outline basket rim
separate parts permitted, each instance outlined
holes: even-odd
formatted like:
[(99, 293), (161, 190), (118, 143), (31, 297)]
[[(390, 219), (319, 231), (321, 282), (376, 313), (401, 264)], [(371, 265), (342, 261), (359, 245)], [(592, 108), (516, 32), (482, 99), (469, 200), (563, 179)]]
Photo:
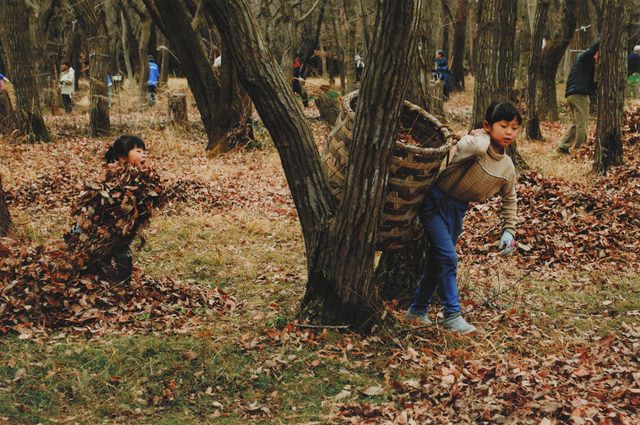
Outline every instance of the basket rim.
[[(398, 140), (395, 143), (396, 148), (400, 148), (405, 150), (410, 153), (428, 156), (432, 156), (448, 152), (453, 146), (457, 144), (458, 140), (455, 136), (442, 122), (419, 106), (404, 99), (402, 107), (418, 113), (423, 118), (430, 122), (441, 131), (445, 139), (445, 143), (441, 146), (437, 148), (426, 148), (407, 144)], [(355, 116), (355, 113), (350, 104), (353, 98), (357, 97), (360, 90), (355, 90), (343, 96), (343, 109), (346, 114), (351, 116), (352, 120)]]

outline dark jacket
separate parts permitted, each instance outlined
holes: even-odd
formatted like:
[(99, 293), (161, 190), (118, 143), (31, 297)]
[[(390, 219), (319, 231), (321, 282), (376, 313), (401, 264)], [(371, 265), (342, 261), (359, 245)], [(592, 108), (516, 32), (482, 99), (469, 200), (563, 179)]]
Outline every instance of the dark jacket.
[(634, 52), (628, 55), (628, 76), (629, 76), (637, 72), (640, 72), (640, 55)]
[(596, 85), (594, 80), (596, 64), (594, 58), (594, 54), (599, 48), (600, 40), (597, 40), (594, 44), (585, 51), (578, 55), (574, 63), (571, 68), (567, 82), (565, 96), (576, 94), (585, 95), (594, 95), (596, 90)]

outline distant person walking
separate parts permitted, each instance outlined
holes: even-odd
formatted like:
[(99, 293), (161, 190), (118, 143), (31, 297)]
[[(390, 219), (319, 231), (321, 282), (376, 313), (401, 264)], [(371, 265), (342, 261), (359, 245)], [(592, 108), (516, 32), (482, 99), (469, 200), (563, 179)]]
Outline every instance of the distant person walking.
[(148, 55), (149, 71), (149, 76), (147, 84), (148, 88), (148, 98), (149, 104), (153, 106), (156, 102), (156, 98), (157, 88), (159, 80), (159, 67), (152, 55)]
[(306, 92), (303, 88), (301, 82), (302, 78), (301, 65), (300, 55), (297, 55), (295, 59), (293, 64), (292, 81), (292, 87), (293, 91), (301, 96), (304, 107), (309, 107), (308, 96)]
[(61, 62), (61, 70), (59, 82), (60, 90), (61, 94), (62, 102), (65, 112), (70, 113), (73, 108), (73, 101), (72, 97), (75, 91), (75, 70), (71, 67), (69, 62), (65, 60)]
[(589, 114), (590, 96), (595, 94), (596, 89), (595, 76), (596, 63), (598, 59), (600, 40), (597, 40), (593, 45), (583, 52), (579, 54), (571, 68), (567, 82), (565, 96), (573, 112), (573, 122), (562, 138), (557, 151), (564, 154), (569, 154), (569, 150), (573, 144), (575, 138), (575, 149), (579, 149), (586, 140), (587, 136)]
[(355, 65), (356, 81), (359, 82), (361, 81), (364, 70), (365, 64), (360, 55), (358, 54), (354, 55)]
[(438, 50), (435, 55), (434, 61), (436, 65), (434, 71), (436, 78), (443, 81), (443, 98), (445, 101), (449, 99), (449, 95), (451, 91), (451, 74), (448, 65), (448, 61), (446, 57), (444, 57), (444, 53), (442, 50)]

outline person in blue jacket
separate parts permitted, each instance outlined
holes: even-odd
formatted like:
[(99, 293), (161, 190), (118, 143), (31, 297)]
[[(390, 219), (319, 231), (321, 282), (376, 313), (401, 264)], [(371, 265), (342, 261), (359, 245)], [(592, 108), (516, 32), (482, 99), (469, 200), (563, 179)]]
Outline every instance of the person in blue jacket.
[(435, 75), (438, 79), (443, 80), (443, 96), (445, 101), (448, 100), (451, 89), (451, 77), (447, 59), (444, 55), (444, 53), (442, 50), (438, 50), (435, 55), (434, 61), (436, 65), (434, 72)]
[(159, 67), (152, 55), (148, 55), (149, 69), (149, 78), (147, 83), (148, 87), (148, 98), (150, 106), (156, 104), (156, 95), (159, 78)]

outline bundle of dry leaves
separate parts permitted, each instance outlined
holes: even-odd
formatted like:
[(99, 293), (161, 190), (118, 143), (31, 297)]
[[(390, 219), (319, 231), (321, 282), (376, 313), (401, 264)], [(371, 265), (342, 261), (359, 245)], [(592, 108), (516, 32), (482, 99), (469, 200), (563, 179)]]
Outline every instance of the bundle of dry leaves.
[(158, 318), (165, 323), (171, 323), (170, 317), (187, 316), (196, 309), (209, 308), (232, 308), (236, 306), (235, 301), (222, 291), (205, 289), (175, 282), (170, 279), (153, 280), (143, 277), (137, 269), (131, 279), (123, 282), (107, 282), (88, 272), (89, 266), (107, 260), (117, 248), (130, 244), (141, 229), (148, 225), (153, 210), (164, 202), (164, 191), (159, 177), (153, 170), (136, 168), (123, 164), (107, 167), (104, 180), (100, 183), (87, 185), (72, 209), (80, 231), (69, 237), (66, 244), (61, 243), (27, 247), (7, 238), (0, 240), (0, 334), (13, 330), (22, 331), (32, 328), (49, 329), (64, 326), (85, 327), (92, 324), (103, 326), (128, 324), (141, 315), (148, 319)]

